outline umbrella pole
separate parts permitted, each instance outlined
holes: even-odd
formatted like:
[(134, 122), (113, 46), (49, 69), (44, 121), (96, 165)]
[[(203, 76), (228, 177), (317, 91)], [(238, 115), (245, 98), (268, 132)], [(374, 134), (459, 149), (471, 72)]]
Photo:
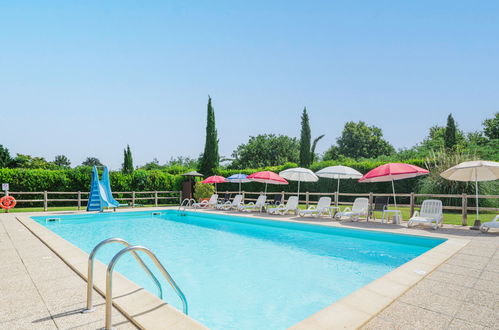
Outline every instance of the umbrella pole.
[(267, 195), (267, 183), (265, 183), (265, 195)]
[(297, 192), (298, 197), (298, 201), (299, 201), (300, 189), (300, 179), (298, 182), (298, 194)]
[(397, 209), (396, 198), (394, 186), (394, 181), (392, 178), (392, 188), (394, 200), (394, 204), (396, 210)]
[(241, 182), (239, 182), (239, 194), (241, 194)]
[(339, 191), (340, 179), (338, 176), (337, 187), (336, 202), (336, 207), (338, 207), (339, 203)]
[(474, 226), (469, 229), (477, 230), (479, 229), (481, 225), (481, 221), (479, 219), (479, 211), (478, 192), (478, 188), (477, 171), (475, 167), (475, 185), (476, 203), (476, 218), (473, 225)]

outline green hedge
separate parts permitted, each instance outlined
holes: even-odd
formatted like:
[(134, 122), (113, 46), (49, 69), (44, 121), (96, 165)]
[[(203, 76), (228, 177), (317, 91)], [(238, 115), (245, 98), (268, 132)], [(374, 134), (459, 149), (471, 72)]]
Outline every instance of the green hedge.
[[(36, 192), (43, 191), (89, 191), (90, 187), (91, 173), (91, 168), (82, 168), (63, 170), (21, 169), (14, 169), (4, 168), (0, 170), (0, 182), (10, 184), (10, 191), (17, 191)], [(179, 175), (174, 175), (162, 170), (137, 170), (130, 174), (126, 174), (119, 172), (110, 172), (111, 187), (113, 191), (129, 191), (180, 190), (183, 177)]]

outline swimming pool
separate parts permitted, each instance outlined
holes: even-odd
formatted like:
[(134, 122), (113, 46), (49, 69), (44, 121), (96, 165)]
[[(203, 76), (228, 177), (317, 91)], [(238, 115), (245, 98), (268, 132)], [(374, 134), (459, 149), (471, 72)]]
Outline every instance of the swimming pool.
[[(187, 212), (187, 216), (180, 216), (175, 210), (166, 210), (155, 216), (150, 211), (71, 215), (60, 215), (61, 222), (45, 222), (46, 216), (32, 218), (88, 253), (101, 241), (110, 237), (120, 237), (135, 245), (143, 245), (151, 249), (163, 263), (186, 295), (189, 303), (190, 316), (213, 329), (284, 329), (298, 322), (443, 242), (442, 239), (340, 228), (226, 215), (215, 213)], [(129, 255), (118, 263), (117, 270), (155, 295), (157, 288)], [(108, 245), (96, 257), (107, 264), (122, 245)], [(181, 310), (181, 303), (169, 287), (165, 285), (165, 300)]]

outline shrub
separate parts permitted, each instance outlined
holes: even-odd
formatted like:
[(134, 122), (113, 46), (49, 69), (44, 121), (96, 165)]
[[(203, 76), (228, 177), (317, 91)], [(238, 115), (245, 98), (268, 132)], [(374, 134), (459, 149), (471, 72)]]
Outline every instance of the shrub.
[(204, 184), (200, 182), (197, 182), (194, 187), (194, 197), (198, 200), (200, 200), (204, 198), (210, 198), (213, 193), (214, 195), (215, 189), (215, 188), (213, 184)]

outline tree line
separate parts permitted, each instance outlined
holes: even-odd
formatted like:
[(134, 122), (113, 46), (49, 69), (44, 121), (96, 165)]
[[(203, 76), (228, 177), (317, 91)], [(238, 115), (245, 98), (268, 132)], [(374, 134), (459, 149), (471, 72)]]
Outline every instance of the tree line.
[[(286, 163), (295, 163), (308, 168), (314, 163), (322, 161), (360, 161), (364, 160), (387, 161), (398, 161), (434, 157), (435, 153), (466, 154), (465, 158), (479, 158), (499, 161), (499, 111), (492, 117), (484, 120), (480, 131), (466, 133), (461, 130), (450, 113), (445, 126), (436, 125), (430, 128), (426, 137), (421, 142), (410, 148), (396, 150), (383, 136), (382, 129), (362, 121), (350, 121), (346, 123), (335, 143), (322, 154), (316, 153), (316, 147), (325, 134), (321, 134), (312, 139), (309, 113), (306, 107), (302, 110), (300, 138), (285, 135), (263, 134), (249, 137), (248, 141), (237, 146), (229, 157), (221, 157), (219, 153), (219, 142), (212, 99), (208, 97), (206, 124), (206, 135), (204, 149), (198, 159), (187, 157), (177, 157), (162, 165), (155, 159), (139, 167), (134, 167), (131, 148), (128, 144), (123, 152), (122, 172), (130, 175), (135, 169), (154, 170), (168, 170), (168, 168), (195, 169), (206, 175), (211, 175), (223, 168), (234, 169), (259, 168), (282, 165)], [(67, 169), (72, 167), (68, 157), (64, 155), (57, 155), (52, 162), (42, 158), (19, 153), (13, 158), (6, 147), (0, 145), (0, 168)], [(77, 167), (102, 166), (101, 161), (95, 157), (88, 157)]]

